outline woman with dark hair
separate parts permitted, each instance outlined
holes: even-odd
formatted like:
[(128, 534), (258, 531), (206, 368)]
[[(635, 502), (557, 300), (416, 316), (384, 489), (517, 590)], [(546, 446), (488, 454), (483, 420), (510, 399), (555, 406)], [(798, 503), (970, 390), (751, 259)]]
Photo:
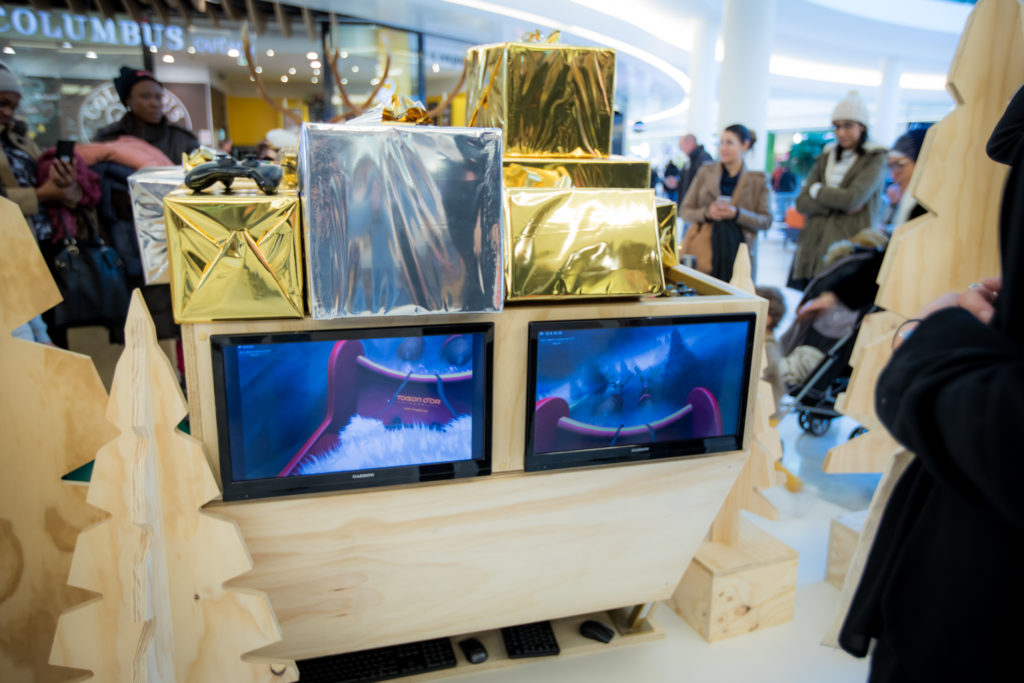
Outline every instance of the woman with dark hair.
[(133, 136), (144, 140), (160, 150), (174, 163), (181, 163), (183, 153), (190, 153), (200, 145), (194, 133), (185, 128), (169, 122), (164, 114), (163, 102), (164, 88), (151, 72), (122, 67), (119, 76), (114, 79), (115, 88), (122, 103), (128, 110), (120, 120), (101, 129), (96, 135), (94, 141), (99, 142), (114, 140), (122, 136)]
[(744, 163), (744, 156), (753, 146), (756, 140), (755, 134), (740, 123), (726, 127), (720, 137), (719, 148), (720, 161), (703, 164), (689, 187), (680, 209), (680, 217), (687, 223), (691, 224), (681, 244), (681, 253), (696, 255), (698, 269), (724, 281), (731, 280), (734, 260), (740, 243), (746, 242), (754, 260), (757, 231), (767, 229), (771, 223), (767, 177), (763, 172), (747, 170)]
[(834, 108), (832, 119), (837, 142), (825, 148), (809, 174), (796, 201), (796, 209), (807, 218), (794, 259), (788, 286), (802, 291), (812, 278), (824, 269), (823, 257), (834, 242), (850, 238), (865, 228), (875, 227), (880, 216), (886, 168), (886, 148), (868, 140), (868, 108), (854, 90)]

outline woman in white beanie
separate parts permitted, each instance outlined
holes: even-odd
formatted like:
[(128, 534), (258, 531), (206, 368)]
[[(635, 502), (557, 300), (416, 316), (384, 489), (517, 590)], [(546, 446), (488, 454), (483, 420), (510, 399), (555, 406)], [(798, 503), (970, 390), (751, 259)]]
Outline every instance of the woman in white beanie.
[(854, 90), (835, 107), (832, 117), (837, 142), (826, 146), (807, 178), (796, 203), (796, 209), (807, 217), (792, 266), (788, 286), (801, 290), (825, 267), (823, 257), (834, 242), (850, 238), (865, 228), (874, 227), (879, 220), (886, 169), (886, 148), (868, 140), (868, 112), (864, 103)]

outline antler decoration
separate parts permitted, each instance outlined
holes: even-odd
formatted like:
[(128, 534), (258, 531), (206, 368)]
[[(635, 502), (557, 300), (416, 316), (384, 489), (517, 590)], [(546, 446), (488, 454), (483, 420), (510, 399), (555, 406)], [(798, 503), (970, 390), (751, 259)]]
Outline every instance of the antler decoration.
[(467, 63), (464, 61), (462, 72), (458, 81), (454, 88), (444, 99), (444, 100), (435, 107), (427, 112), (427, 116), (434, 120), (442, 112), (450, 106), (453, 99), (461, 90), (465, 81), (467, 73)]
[(388, 77), (391, 64), (391, 54), (387, 55), (383, 73), (374, 89), (362, 105), (358, 106), (353, 104), (344, 87), (337, 66), (340, 55), (339, 49), (335, 48), (331, 53), (330, 64), (333, 77), (347, 111), (332, 118), (329, 123), (336, 123), (353, 118), (362, 114), (375, 99)]
[(263, 99), (275, 109), (292, 121), (296, 126), (301, 127), (303, 121), (292, 112), (288, 110), (281, 105), (269, 95), (264, 86), (261, 75), (257, 72), (249, 34), (248, 22), (242, 24), (242, 44), (248, 67), (250, 74), (256, 85), (258, 91)]

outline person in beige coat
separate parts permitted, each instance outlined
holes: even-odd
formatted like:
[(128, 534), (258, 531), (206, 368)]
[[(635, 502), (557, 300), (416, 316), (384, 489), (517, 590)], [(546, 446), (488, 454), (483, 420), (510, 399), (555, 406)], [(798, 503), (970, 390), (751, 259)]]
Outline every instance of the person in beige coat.
[(770, 227), (769, 190), (766, 175), (762, 172), (749, 170), (744, 166), (744, 156), (752, 147), (756, 139), (753, 133), (740, 123), (725, 128), (720, 138), (719, 150), (720, 160), (701, 167), (685, 195), (680, 211), (681, 218), (690, 225), (681, 245), (680, 252), (696, 256), (698, 269), (724, 281), (731, 280), (733, 263), (740, 243), (745, 242), (754, 261), (757, 232)]
[(837, 142), (826, 147), (809, 174), (796, 201), (796, 209), (807, 218), (801, 233), (788, 284), (792, 288), (803, 290), (814, 276), (826, 268), (823, 259), (832, 243), (850, 238), (864, 229), (874, 227), (880, 219), (882, 195), (886, 172), (887, 148), (869, 141), (867, 128), (868, 116), (867, 108), (856, 92), (852, 92), (835, 107), (832, 118)]

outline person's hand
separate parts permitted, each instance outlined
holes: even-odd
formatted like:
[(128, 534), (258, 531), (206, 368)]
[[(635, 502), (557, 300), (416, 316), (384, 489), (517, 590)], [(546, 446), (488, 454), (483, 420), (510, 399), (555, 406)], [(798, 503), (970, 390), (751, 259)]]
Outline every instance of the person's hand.
[(75, 182), (64, 187), (59, 186), (52, 174), (36, 191), (38, 201), (41, 203), (46, 202), (59, 202), (64, 204), (69, 207), (75, 207), (82, 197), (82, 188)]
[[(920, 321), (935, 313), (949, 308), (958, 307), (964, 308), (984, 324), (989, 324), (994, 314), (994, 302), (1002, 287), (1001, 277), (984, 278), (978, 283), (972, 284), (965, 292), (949, 292), (940, 296), (921, 309), (913, 320)], [(900, 332), (894, 342), (894, 348), (898, 347), (905, 337), (909, 335), (918, 323), (901, 325)]]
[(76, 175), (74, 166), (59, 159), (54, 158), (49, 168), (49, 179), (54, 181), (58, 187), (64, 188), (76, 183)]
[(826, 310), (836, 304), (838, 300), (835, 294), (831, 292), (825, 292), (798, 309), (797, 314), (797, 320), (815, 316)]
[(902, 195), (902, 191), (897, 183), (893, 183), (886, 188), (886, 194), (889, 200), (890, 204), (894, 206), (900, 202)]
[(711, 204), (706, 212), (708, 217), (713, 221), (730, 220), (734, 219), (738, 216), (738, 212), (737, 208), (730, 204), (716, 201)]

